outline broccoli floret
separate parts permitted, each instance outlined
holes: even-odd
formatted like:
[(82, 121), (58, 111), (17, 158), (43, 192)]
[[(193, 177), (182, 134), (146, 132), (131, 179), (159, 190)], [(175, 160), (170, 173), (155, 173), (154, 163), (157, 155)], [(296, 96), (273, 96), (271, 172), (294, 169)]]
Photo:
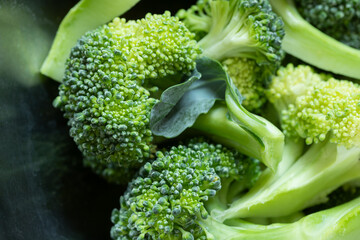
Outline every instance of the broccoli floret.
[(111, 231), (112, 239), (207, 239), (204, 230), (200, 226), (198, 222), (208, 217), (208, 212), (206, 208), (206, 202), (215, 196), (220, 189), (223, 181), (240, 181), (246, 179), (246, 183), (252, 183), (257, 177), (260, 169), (257, 161), (243, 156), (234, 150), (230, 150), (218, 144), (214, 145), (199, 139), (193, 139), (186, 145), (179, 145), (164, 153), (158, 151), (156, 160), (151, 163), (146, 163), (140, 171), (140, 176), (134, 179), (129, 185), (127, 190), (120, 200), (121, 206), (119, 210), (115, 209), (112, 214), (112, 221), (114, 225)]
[(302, 17), (296, 7), (294, 0), (270, 0), (273, 10), (282, 17), (285, 25), (285, 35), (282, 42), (282, 47), (284, 51), (298, 58), (307, 63), (324, 70), (356, 79), (360, 79), (360, 69), (357, 64), (360, 62), (360, 50), (348, 46), (328, 35), (322, 32), (313, 26)]
[(244, 99), (243, 98), (242, 104), (248, 111), (256, 113), (261, 113), (261, 108), (266, 101), (265, 92), (266, 87), (266, 83), (269, 82), (269, 74), (255, 62), (255, 60), (244, 58), (235, 57), (233, 58), (228, 58), (222, 61), (222, 65), (233, 81), (235, 85), (239, 90)]
[[(296, 68), (290, 64), (285, 68), (281, 69), (278, 76), (273, 78), (273, 81), (269, 91), (269, 98), (274, 104), (281, 116), (282, 127), (285, 134), (290, 137), (295, 138), (299, 137), (305, 139), (307, 144), (317, 143), (324, 140), (329, 136), (330, 142), (340, 144), (350, 148), (350, 147), (359, 145), (358, 136), (360, 128), (360, 112), (359, 105), (360, 86), (352, 82), (343, 80), (337, 80), (326, 75), (320, 75), (314, 72), (310, 67), (301, 65)], [(284, 104), (280, 102), (286, 102), (284, 107), (279, 107)]]
[[(199, 40), (199, 44), (204, 50), (203, 54), (209, 57), (220, 61), (230, 57), (243, 57), (253, 59), (259, 64), (269, 65), (269, 67), (276, 68), (279, 64), (282, 57), (281, 42), (284, 35), (283, 22), (272, 10), (268, 0), (200, 0), (196, 5), (187, 11), (182, 10), (177, 14), (184, 22), (189, 29), (197, 33), (202, 31), (208, 33)], [(203, 21), (204, 25), (197, 25), (198, 21)]]
[[(337, 80), (327, 75), (316, 74), (310, 67), (302, 66), (294, 67), (290, 64), (286, 68), (282, 68), (273, 79), (268, 92), (270, 102), (272, 102), (280, 115), (281, 125), (287, 140), (284, 154), (277, 171), (273, 172), (266, 170), (260, 179), (250, 191), (239, 199), (235, 199), (227, 210), (212, 212), (218, 220), (223, 221), (229, 218), (242, 217), (275, 217), (286, 216), (310, 206), (328, 201), (327, 195), (340, 186), (347, 182), (360, 177), (360, 149), (359, 144), (360, 110), (359, 106), (360, 86), (354, 83), (343, 80)], [(302, 154), (301, 141), (310, 146)]]
[(320, 0), (315, 1), (303, 0), (296, 0), (295, 2), (300, 13), (304, 19), (323, 32), (332, 37), (352, 47), (359, 49), (360, 47), (360, 1), (358, 0)]
[(154, 152), (153, 138), (149, 126), (149, 120), (151, 109), (157, 101), (155, 98), (151, 97), (151, 92), (157, 90), (149, 83), (153, 78), (156, 82), (179, 73), (185, 74), (194, 69), (196, 59), (200, 52), (199, 48), (193, 38), (194, 37), (178, 19), (170, 16), (169, 11), (161, 15), (153, 15), (149, 14), (143, 19), (132, 21), (116, 18), (112, 22), (84, 35), (73, 49), (67, 63), (64, 79), (59, 88), (59, 96), (55, 100), (53, 104), (65, 112), (64, 116), (69, 119), (70, 134), (85, 157), (98, 159), (103, 162), (117, 162), (120, 167), (131, 167), (138, 166)]
[(204, 50), (203, 54), (214, 59), (221, 61), (225, 69), (228, 73), (241, 93), (243, 98), (242, 104), (247, 110), (261, 115), (262, 110), (261, 106), (267, 101), (263, 92), (271, 78), (280, 65), (283, 54), (281, 47), (281, 43), (284, 33), (283, 22), (272, 10), (268, 1), (228, 0), (200, 0), (188, 10), (181, 9), (177, 14), (180, 18), (191, 31), (197, 34), (199, 40), (199, 44)]
[(241, 220), (232, 220), (225, 224), (216, 221), (210, 214), (210, 209), (214, 208), (214, 199), (222, 199), (224, 183), (228, 178), (238, 182), (245, 178), (249, 181), (256, 179), (258, 175), (258, 171), (251, 171), (251, 178), (248, 170), (253, 167), (258, 170), (257, 162), (240, 155), (235, 151), (227, 149), (218, 144), (212, 144), (194, 139), (189, 144), (172, 147), (169, 152), (158, 153), (158, 157), (154, 162), (145, 164), (140, 171), (140, 176), (133, 180), (124, 194), (120, 199), (120, 209), (113, 210), (111, 219), (114, 225), (111, 230), (111, 238), (116, 239), (232, 239), (286, 239), (293, 238), (297, 239), (322, 238), (332, 239), (340, 236), (344, 238), (352, 236), (359, 231), (358, 226), (360, 219), (360, 198), (333, 209), (316, 213), (305, 217), (294, 223), (288, 224), (274, 224), (266, 226), (255, 224)]

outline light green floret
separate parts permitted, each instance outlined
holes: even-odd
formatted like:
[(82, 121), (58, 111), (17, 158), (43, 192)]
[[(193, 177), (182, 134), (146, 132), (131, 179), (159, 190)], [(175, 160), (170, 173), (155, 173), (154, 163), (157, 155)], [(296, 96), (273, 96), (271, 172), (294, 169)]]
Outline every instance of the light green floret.
[[(176, 74), (187, 74), (195, 68), (195, 61), (200, 52), (194, 37), (176, 17), (172, 17), (168, 11), (161, 15), (147, 14), (144, 19), (133, 21), (116, 18), (110, 23), (90, 32), (86, 33), (72, 50), (68, 60), (64, 79), (59, 88), (59, 96), (54, 100), (54, 105), (61, 108), (64, 112), (64, 116), (69, 119), (70, 133), (74, 140), (85, 157), (89, 159), (96, 159), (102, 162), (110, 161), (117, 162), (120, 167), (130, 167), (137, 166), (149, 157), (154, 150), (153, 139), (149, 126), (149, 119), (151, 110), (157, 100), (150, 95), (158, 88), (152, 86), (150, 82), (155, 81), (166, 81), (166, 77), (171, 77)], [(89, 164), (93, 167), (97, 164)]]
[(305, 139), (307, 144), (317, 143), (325, 140), (328, 135), (331, 142), (337, 143), (349, 147), (359, 145), (360, 115), (360, 86), (348, 81), (340, 81), (325, 75), (315, 74), (309, 66), (299, 66), (295, 68), (291, 65), (284, 68), (279, 71), (278, 76), (273, 79), (273, 83), (269, 95), (277, 108), (281, 108), (280, 102), (286, 102), (287, 106), (283, 106), (281, 119), (282, 125), (285, 135), (295, 138), (298, 137)]
[(260, 109), (262, 105), (266, 102), (265, 91), (266, 74), (262, 71), (266, 71), (260, 67), (255, 61), (251, 59), (234, 57), (235, 58), (229, 58), (223, 61), (222, 60), (222, 65), (233, 81), (235, 85), (239, 90), (241, 94), (244, 98), (242, 104), (248, 111), (255, 112)]

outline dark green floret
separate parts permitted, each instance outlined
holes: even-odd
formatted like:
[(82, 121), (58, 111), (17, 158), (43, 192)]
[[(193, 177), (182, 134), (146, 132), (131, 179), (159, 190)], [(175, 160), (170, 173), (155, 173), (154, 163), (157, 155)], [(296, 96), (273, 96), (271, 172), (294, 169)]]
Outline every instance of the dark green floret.
[(282, 21), (272, 10), (271, 6), (267, 0), (199, 0), (197, 3), (186, 10), (182, 9), (176, 14), (192, 32), (196, 33), (199, 44), (203, 50), (203, 55), (221, 61), (225, 69), (242, 95), (243, 99), (242, 105), (249, 111), (257, 113), (261, 113), (261, 108), (266, 101), (264, 92), (271, 78), (280, 65), (284, 53), (281, 49), (281, 43), (284, 36), (284, 25)]
[(59, 88), (59, 97), (54, 101), (54, 105), (64, 111), (64, 116), (69, 120), (70, 134), (85, 157), (97, 159), (104, 162), (115, 162), (121, 167), (129, 167), (138, 166), (154, 152), (153, 136), (149, 128), (149, 120), (151, 108), (158, 101), (150, 95), (157, 90), (149, 81), (163, 81), (176, 74), (187, 74), (195, 68), (195, 61), (200, 52), (192, 33), (175, 17), (171, 17), (169, 11), (161, 15), (147, 14), (145, 18), (135, 21), (127, 21), (123, 19), (115, 18), (112, 22), (84, 35), (73, 49), (68, 60), (64, 79)]
[(323, 32), (332, 37), (354, 48), (360, 49), (360, 0), (318, 0), (314, 1), (308, 0), (296, 0), (295, 2), (301, 15), (305, 18), (304, 19)]
[(204, 229), (199, 225), (199, 221), (207, 218), (209, 214), (206, 208), (206, 202), (217, 194), (225, 180), (244, 181), (249, 185), (254, 182), (259, 173), (259, 162), (243, 156), (234, 150), (230, 150), (218, 144), (212, 144), (199, 139), (193, 139), (186, 145), (179, 145), (164, 153), (158, 152), (156, 161), (150, 163), (146, 163), (140, 171), (140, 176), (134, 179), (129, 185), (127, 190), (120, 200), (121, 206), (119, 210), (115, 209), (112, 215), (112, 221), (114, 225), (111, 231), (112, 239), (207, 239)]
[[(360, 79), (360, 70), (359, 66), (360, 58), (360, 50), (347, 45), (336, 39), (336, 36), (331, 36), (335, 32), (344, 38), (344, 42), (353, 42), (358, 46), (359, 21), (353, 21), (354, 27), (349, 22), (348, 26), (336, 27), (339, 25), (347, 24), (346, 18), (354, 14), (357, 15), (359, 10), (357, 1), (329, 0), (320, 1), (282, 0), (269, 0), (273, 9), (283, 20), (285, 29), (285, 35), (282, 42), (282, 49), (286, 52), (301, 60), (318, 68), (338, 74), (356, 79)], [(318, 29), (316, 25), (306, 20), (307, 17), (316, 18), (318, 22), (322, 22), (326, 26), (334, 28), (333, 32), (328, 34)], [(302, 2), (306, 5), (305, 9), (308, 9), (308, 15), (303, 17), (299, 11), (306, 11), (296, 4), (296, 2)], [(347, 35), (351, 39), (345, 40)], [(314, 5), (320, 4), (320, 8)], [(353, 33), (355, 37), (351, 40)]]
[(220, 145), (208, 143), (198, 139), (194, 139), (187, 145), (179, 145), (166, 152), (158, 152), (158, 157), (153, 163), (146, 163), (140, 171), (139, 176), (131, 181), (126, 192), (120, 199), (120, 209), (113, 210), (111, 219), (114, 225), (111, 230), (111, 239), (122, 240), (139, 239), (190, 240), (197, 239), (201, 240), (274, 239), (278, 240), (297, 239), (301, 240), (314, 239), (349, 239), (359, 233), (360, 214), (360, 198), (331, 209), (306, 216), (293, 223), (259, 225), (239, 219), (231, 220), (225, 223), (221, 223), (214, 219), (210, 213), (215, 208), (221, 209), (227, 205), (222, 205), (221, 201), (228, 192), (223, 190), (228, 180), (233, 179), (236, 183), (245, 181), (249, 183), (257, 179), (259, 171), (258, 162), (240, 155), (236, 152), (225, 148)]

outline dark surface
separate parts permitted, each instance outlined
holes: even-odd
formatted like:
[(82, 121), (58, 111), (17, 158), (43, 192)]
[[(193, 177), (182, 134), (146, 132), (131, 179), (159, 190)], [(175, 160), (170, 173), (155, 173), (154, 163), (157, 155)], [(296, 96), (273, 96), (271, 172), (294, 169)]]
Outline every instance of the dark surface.
[[(77, 1), (31, 0), (0, 0), (0, 239), (33, 239), (109, 239), (109, 234), (111, 209), (119, 206), (118, 199), (124, 188), (114, 185), (110, 185), (87, 169), (82, 167), (81, 156), (72, 140), (68, 135), (68, 127), (60, 112), (52, 107), (52, 100), (56, 97), (58, 83), (39, 75), (39, 69), (49, 49), (59, 23), (67, 12)], [(124, 15), (129, 18), (143, 17), (146, 12), (162, 13), (166, 8), (174, 13), (177, 8), (189, 6), (194, 1), (174, 2), (159, 0), (143, 0), (136, 7)]]

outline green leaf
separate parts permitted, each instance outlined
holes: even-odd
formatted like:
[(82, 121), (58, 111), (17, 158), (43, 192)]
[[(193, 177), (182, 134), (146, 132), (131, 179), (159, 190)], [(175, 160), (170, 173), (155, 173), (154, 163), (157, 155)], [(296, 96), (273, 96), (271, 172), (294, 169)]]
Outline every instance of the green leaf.
[(197, 60), (197, 67), (189, 78), (185, 82), (171, 87), (165, 90), (162, 95), (159, 102), (153, 107), (150, 120), (150, 127), (154, 135), (163, 136), (169, 138), (175, 137), (182, 133), (187, 128), (192, 126), (200, 114), (207, 113), (213, 106), (216, 100), (224, 100), (225, 96), (226, 82), (226, 74), (221, 66), (218, 62), (205, 57)]

